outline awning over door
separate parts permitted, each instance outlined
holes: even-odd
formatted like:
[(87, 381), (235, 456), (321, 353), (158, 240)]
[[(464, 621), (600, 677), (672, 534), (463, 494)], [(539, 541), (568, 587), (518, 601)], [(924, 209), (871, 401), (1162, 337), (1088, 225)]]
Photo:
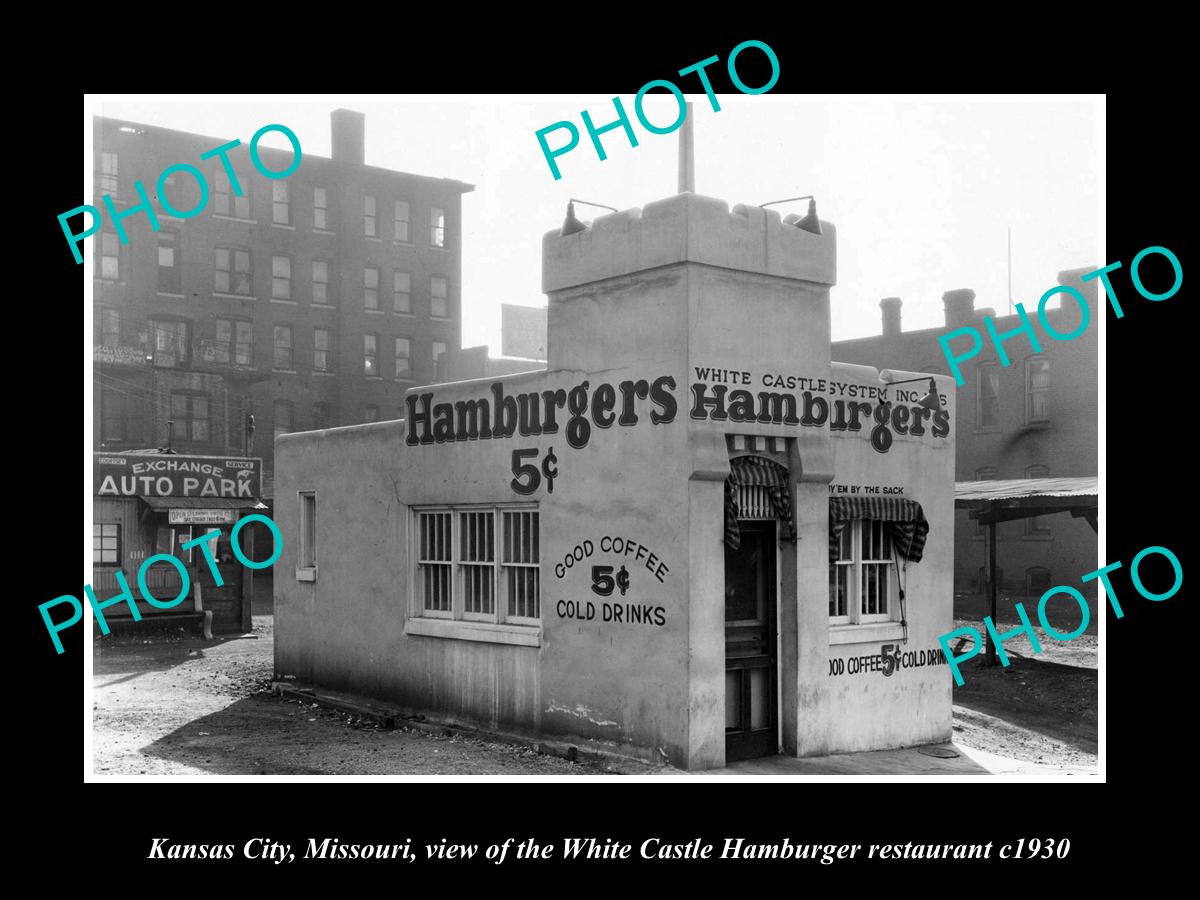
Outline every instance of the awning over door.
[(140, 497), (139, 499), (154, 510), (184, 509), (241, 509), (264, 510), (269, 508), (259, 500), (248, 498), (186, 497)]
[(920, 504), (914, 501), (895, 497), (870, 496), (830, 498), (829, 519), (829, 550), (831, 562), (837, 560), (840, 534), (852, 519), (872, 519), (892, 522), (892, 545), (901, 557), (912, 562), (920, 562), (930, 526)]
[(741, 456), (731, 460), (731, 473), (725, 483), (725, 543), (732, 549), (740, 548), (740, 530), (737, 524), (738, 518), (775, 519), (785, 528), (784, 535), (788, 540), (796, 537), (790, 501), (788, 470), (785, 466), (763, 457)]
[(168, 521), (172, 524), (233, 524), (238, 520), (240, 510), (264, 511), (269, 508), (259, 500), (248, 498), (182, 497), (141, 497), (142, 502), (152, 511), (168, 513)]

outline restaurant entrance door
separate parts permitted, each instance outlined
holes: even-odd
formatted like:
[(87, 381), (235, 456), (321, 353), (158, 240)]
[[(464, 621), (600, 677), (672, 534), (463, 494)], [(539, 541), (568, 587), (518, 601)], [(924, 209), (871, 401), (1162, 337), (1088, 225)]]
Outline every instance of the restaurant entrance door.
[(775, 521), (742, 521), (738, 522), (741, 540), (739, 549), (725, 548), (726, 762), (778, 753), (777, 718), (776, 558), (777, 550)]

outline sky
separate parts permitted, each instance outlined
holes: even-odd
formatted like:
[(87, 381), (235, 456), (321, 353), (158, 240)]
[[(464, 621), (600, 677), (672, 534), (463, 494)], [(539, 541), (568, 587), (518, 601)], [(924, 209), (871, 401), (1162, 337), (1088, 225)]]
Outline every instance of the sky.
[[(1100, 265), (1103, 110), (1102, 99), (825, 98), (791, 95), (720, 95), (718, 112), (701, 93), (694, 101), (696, 193), (750, 206), (809, 193), (816, 197), (820, 217), (838, 227), (838, 282), (831, 294), (833, 340), (879, 334), (881, 297), (902, 297), (904, 330), (938, 326), (943, 320), (942, 293), (959, 287), (976, 290), (976, 307), (1008, 308), (1008, 229), (1012, 235), (1012, 298), (1031, 311), (1062, 269)], [(586, 108), (597, 127), (616, 118), (611, 95), (238, 97), (93, 97), (91, 113), (245, 142), (264, 124), (283, 123), (295, 132), (306, 155), (330, 156), (330, 112), (340, 106), (366, 113), (366, 164), (471, 183), (476, 190), (463, 196), (463, 346), (489, 344), (493, 355), (500, 354), (500, 304), (546, 305), (541, 288), (542, 234), (561, 226), (569, 197), (592, 201), (625, 210), (677, 192), (677, 134), (655, 135), (640, 127), (633, 113), (633, 97), (621, 96), (640, 143), (631, 148), (621, 128), (602, 135), (608, 159), (597, 159), (579, 115)], [(582, 132), (579, 146), (556, 159), (563, 177), (555, 181), (534, 132), (566, 119)], [(648, 95), (644, 111), (651, 122), (664, 125), (676, 118), (675, 100), (663, 92)], [(807, 203), (775, 207), (782, 214), (806, 212)], [(576, 213), (586, 221), (605, 211), (579, 206)], [(263, 144), (287, 149), (287, 139), (275, 133)], [(547, 137), (553, 147), (567, 138), (561, 130)]]

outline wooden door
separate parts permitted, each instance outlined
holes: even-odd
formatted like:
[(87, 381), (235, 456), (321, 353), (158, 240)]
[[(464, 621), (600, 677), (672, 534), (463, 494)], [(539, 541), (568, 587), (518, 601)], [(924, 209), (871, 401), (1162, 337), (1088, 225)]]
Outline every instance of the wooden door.
[(741, 545), (738, 550), (725, 547), (726, 738), (726, 762), (776, 754), (778, 750), (777, 727), (776, 574), (776, 524), (772, 521), (740, 521)]

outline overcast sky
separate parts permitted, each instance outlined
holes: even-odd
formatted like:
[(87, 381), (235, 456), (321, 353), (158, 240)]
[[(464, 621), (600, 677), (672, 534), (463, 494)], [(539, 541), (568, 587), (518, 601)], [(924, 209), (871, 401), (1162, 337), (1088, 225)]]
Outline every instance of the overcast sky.
[[(900, 296), (905, 330), (940, 325), (944, 290), (973, 287), (977, 306), (1007, 311), (1007, 228), (1012, 227), (1012, 299), (1033, 306), (1062, 269), (1106, 263), (1099, 255), (1099, 190), (1103, 153), (1102, 108), (1097, 101), (812, 99), (789, 95), (718, 95), (722, 110), (715, 113), (702, 93), (695, 101), (696, 192), (736, 203), (757, 204), (806, 193), (816, 195), (819, 215), (838, 228), (838, 283), (831, 295), (834, 340), (879, 333), (879, 298)], [(650, 135), (633, 120), (640, 145), (631, 149), (620, 128), (602, 136), (609, 159), (598, 161), (578, 115), (587, 108), (597, 126), (613, 119), (611, 96), (438, 97), (424, 96), (312, 98), (115, 98), (96, 101), (91, 110), (98, 114), (246, 142), (265, 123), (284, 123), (296, 133), (306, 154), (330, 156), (330, 111), (342, 106), (366, 113), (366, 162), (374, 166), (471, 182), (477, 189), (463, 198), (463, 345), (488, 344), (499, 354), (500, 303), (541, 306), (541, 235), (560, 225), (570, 196), (624, 209), (643, 205), (676, 192), (677, 135)], [(573, 120), (582, 133), (580, 146), (557, 159), (563, 176), (555, 182), (534, 136), (535, 131), (562, 119)], [(663, 94), (647, 98), (646, 114), (655, 124), (673, 121), (676, 102)], [(272, 133), (263, 143), (286, 148), (286, 138)], [(580, 207), (585, 221), (603, 212)], [(621, 96), (632, 118), (634, 98)], [(779, 211), (805, 213), (803, 203)], [(553, 146), (566, 137), (560, 132), (550, 137)]]

